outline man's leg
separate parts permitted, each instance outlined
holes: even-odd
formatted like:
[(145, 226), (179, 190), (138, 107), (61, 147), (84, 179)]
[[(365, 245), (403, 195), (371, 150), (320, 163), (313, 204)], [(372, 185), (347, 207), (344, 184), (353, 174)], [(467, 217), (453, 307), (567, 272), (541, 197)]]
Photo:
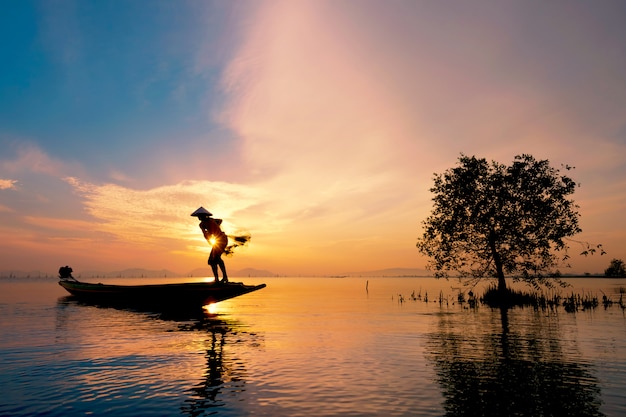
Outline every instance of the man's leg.
[(218, 264), (222, 272), (222, 276), (223, 276), (222, 282), (228, 282), (228, 279), (224, 261), (220, 258), (219, 257)]
[(210, 266), (212, 270), (215, 280), (216, 284), (219, 280), (218, 273), (218, 266), (214, 258), (213, 260), (213, 255), (212, 252), (208, 259), (208, 263)]

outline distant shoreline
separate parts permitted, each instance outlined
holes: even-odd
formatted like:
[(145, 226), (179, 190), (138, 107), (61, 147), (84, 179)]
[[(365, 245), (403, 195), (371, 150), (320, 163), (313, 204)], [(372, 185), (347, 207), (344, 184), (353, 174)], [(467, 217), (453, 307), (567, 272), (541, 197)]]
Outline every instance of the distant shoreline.
[[(405, 275), (383, 274), (371, 274), (367, 273), (361, 274), (333, 275), (297, 274), (290, 275), (280, 274), (243, 274), (233, 273), (228, 275), (232, 279), (259, 278), (316, 278), (335, 279), (358, 278), (436, 278), (432, 275)], [(211, 274), (186, 275), (171, 273), (173, 274), (155, 274), (129, 275), (109, 273), (110, 274), (73, 274), (76, 279), (92, 280), (95, 279), (143, 279), (166, 278), (212, 278)], [(14, 279), (35, 280), (39, 279), (48, 280), (57, 280), (59, 276), (55, 274), (11, 273), (0, 273), (0, 279), (5, 280)], [(564, 275), (558, 278), (565, 279), (626, 279), (626, 277), (608, 277), (602, 274), (588, 275), (574, 274), (572, 275)], [(447, 278), (438, 278), (444, 280), (459, 280), (459, 277), (449, 277)], [(506, 277), (507, 281), (514, 277)], [(482, 278), (486, 280), (497, 278)]]

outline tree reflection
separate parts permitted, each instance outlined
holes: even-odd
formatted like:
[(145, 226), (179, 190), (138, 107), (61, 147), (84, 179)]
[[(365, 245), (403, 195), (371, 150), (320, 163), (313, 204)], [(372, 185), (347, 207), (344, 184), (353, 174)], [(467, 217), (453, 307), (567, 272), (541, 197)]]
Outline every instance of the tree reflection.
[(428, 345), (429, 355), (435, 365), (437, 378), (443, 392), (446, 416), (600, 416), (600, 390), (589, 364), (578, 363), (563, 352), (558, 336), (558, 327), (544, 315), (526, 311), (523, 317), (531, 317), (527, 323), (509, 323), (509, 312), (503, 308), (500, 312), (500, 326), (496, 324), (497, 315), (491, 327), (467, 333), (468, 326), (455, 321), (460, 315), (441, 315), (436, 332), (431, 334)]

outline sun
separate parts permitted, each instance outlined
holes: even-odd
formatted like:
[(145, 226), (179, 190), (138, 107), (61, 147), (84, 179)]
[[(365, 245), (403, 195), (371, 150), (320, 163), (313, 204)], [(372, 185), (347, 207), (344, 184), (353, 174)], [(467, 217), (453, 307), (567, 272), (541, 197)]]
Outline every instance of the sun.
[(208, 241), (211, 246), (214, 246), (216, 242), (216, 238), (212, 236), (213, 237), (210, 237)]
[(212, 303), (210, 304), (202, 306), (206, 313), (213, 315), (216, 314), (219, 310), (219, 309), (215, 303)]

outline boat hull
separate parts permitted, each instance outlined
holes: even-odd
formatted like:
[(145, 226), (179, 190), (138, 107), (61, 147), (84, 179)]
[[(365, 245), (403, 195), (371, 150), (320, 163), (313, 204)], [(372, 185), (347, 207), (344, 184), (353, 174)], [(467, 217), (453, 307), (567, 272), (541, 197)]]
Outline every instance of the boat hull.
[(266, 284), (254, 285), (246, 285), (242, 283), (225, 283), (205, 282), (143, 285), (115, 285), (96, 283), (98, 284), (66, 280), (62, 280), (58, 283), (73, 296), (84, 301), (115, 305), (138, 306), (150, 306), (169, 309), (180, 308), (196, 308), (226, 300), (264, 288)]

